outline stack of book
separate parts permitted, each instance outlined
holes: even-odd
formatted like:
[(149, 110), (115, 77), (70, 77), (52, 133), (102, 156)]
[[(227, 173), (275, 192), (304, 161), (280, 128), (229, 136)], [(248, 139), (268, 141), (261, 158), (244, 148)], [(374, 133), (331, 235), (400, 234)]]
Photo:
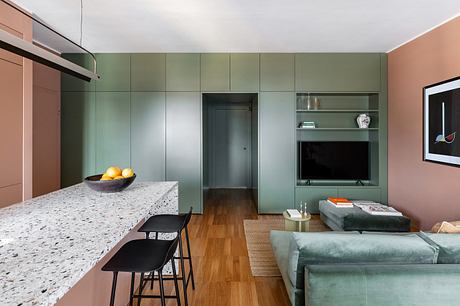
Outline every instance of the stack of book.
[(365, 212), (372, 215), (385, 216), (403, 216), (403, 214), (395, 209), (386, 205), (370, 201), (354, 201), (353, 204), (357, 207), (358, 207)]
[(328, 202), (336, 207), (346, 208), (353, 207), (353, 202), (352, 202), (345, 198), (339, 198), (329, 197), (327, 200)]

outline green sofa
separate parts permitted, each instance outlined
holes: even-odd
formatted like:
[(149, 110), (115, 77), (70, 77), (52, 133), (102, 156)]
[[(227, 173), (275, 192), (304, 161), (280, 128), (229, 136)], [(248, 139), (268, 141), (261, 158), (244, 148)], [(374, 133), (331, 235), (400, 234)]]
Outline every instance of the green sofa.
[(415, 305), (419, 306), (438, 305), (453, 305), (460, 302), (460, 235), (413, 233), (338, 232), (302, 233), (279, 231), (271, 231), (270, 237), (272, 248), (291, 302), (293, 306), (332, 306), (343, 305), (358, 306)]

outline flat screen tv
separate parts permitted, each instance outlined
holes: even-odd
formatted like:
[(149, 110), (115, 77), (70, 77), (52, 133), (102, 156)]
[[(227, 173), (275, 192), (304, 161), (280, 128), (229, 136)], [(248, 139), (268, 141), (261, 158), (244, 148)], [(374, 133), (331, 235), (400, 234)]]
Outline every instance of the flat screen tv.
[(298, 179), (303, 180), (369, 180), (369, 143), (360, 141), (348, 141), (318, 142), (302, 141), (298, 143)]

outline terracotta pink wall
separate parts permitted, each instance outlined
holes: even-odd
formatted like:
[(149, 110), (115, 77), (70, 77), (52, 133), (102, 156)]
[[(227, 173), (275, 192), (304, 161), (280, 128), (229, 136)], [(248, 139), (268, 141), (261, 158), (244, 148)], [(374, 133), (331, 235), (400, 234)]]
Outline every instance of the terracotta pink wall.
[(404, 211), (418, 223), (422, 229), (428, 229), (436, 222), (444, 220), (460, 220), (460, 204), (458, 200), (460, 193), (460, 168), (426, 162), (422, 161), (423, 126), (422, 117), (422, 91), (425, 86), (455, 77), (460, 76), (460, 17), (447, 23), (389, 53), (388, 62), (389, 120), (388, 124), (389, 132), (388, 152), (389, 190), (389, 203)]
[[(0, 49), (0, 113), (3, 117), (0, 121), (0, 137), (1, 141), (0, 152), (0, 207), (17, 202), (32, 196), (32, 88), (32, 62), (9, 52)], [(0, 29), (29, 41), (32, 41), (32, 24), (30, 19), (4, 3), (0, 1)]]

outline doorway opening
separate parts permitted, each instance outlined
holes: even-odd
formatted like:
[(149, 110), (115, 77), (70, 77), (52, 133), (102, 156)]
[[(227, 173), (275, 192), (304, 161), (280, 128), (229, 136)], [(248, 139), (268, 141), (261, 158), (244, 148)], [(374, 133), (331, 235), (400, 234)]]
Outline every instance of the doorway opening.
[(203, 105), (202, 109), (203, 149), (202, 161), (203, 169), (203, 197), (205, 210), (210, 194), (215, 197), (216, 193), (225, 197), (233, 197), (233, 193), (240, 193), (251, 194), (252, 199), (251, 204), (257, 213), (258, 187), (258, 95), (254, 93), (205, 93), (202, 97)]

